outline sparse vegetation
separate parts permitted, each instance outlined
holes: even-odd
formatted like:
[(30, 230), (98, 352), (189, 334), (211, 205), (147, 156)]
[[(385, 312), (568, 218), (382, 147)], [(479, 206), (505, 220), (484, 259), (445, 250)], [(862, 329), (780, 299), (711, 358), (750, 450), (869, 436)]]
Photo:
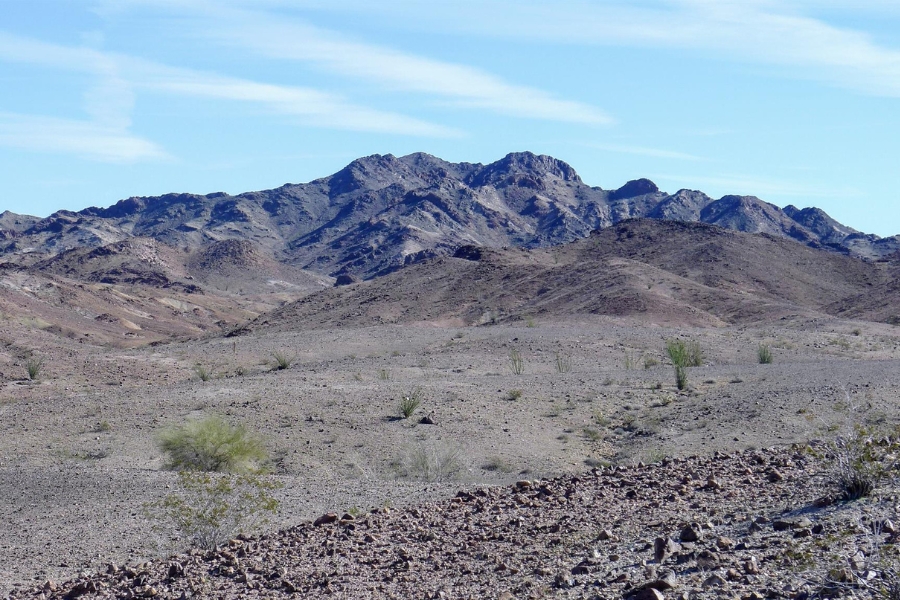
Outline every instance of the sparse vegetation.
[(637, 359), (635, 353), (627, 349), (624, 353), (624, 361), (626, 370), (633, 370), (635, 367)]
[(211, 378), (211, 373), (203, 364), (197, 363), (194, 367), (195, 372), (201, 381), (206, 382)]
[(447, 446), (435, 443), (428, 444), (422, 443), (410, 450), (405, 456), (401, 458), (397, 465), (400, 475), (405, 478), (433, 482), (442, 482), (457, 478), (462, 469), (460, 461), (460, 450), (455, 446)]
[(520, 399), (524, 392), (520, 389), (511, 389), (507, 394), (507, 399), (511, 401), (515, 401)]
[(273, 352), (273, 356), (275, 363), (273, 370), (285, 370), (291, 367), (291, 366), (296, 359), (296, 357), (287, 355), (279, 351)]
[(278, 502), (271, 494), (282, 485), (257, 473), (225, 474), (191, 471), (181, 471), (178, 475), (177, 489), (158, 502), (145, 505), (145, 514), (153, 520), (157, 528), (172, 527), (183, 536), (187, 537), (192, 545), (209, 551), (240, 533), (250, 533), (265, 524), (278, 511)]
[(650, 356), (644, 356), (644, 370), (648, 370), (655, 367), (659, 365), (659, 360), (654, 357)]
[(853, 426), (849, 433), (837, 437), (827, 445), (824, 451), (817, 454), (824, 462), (824, 471), (822, 475), (827, 483), (837, 494), (841, 500), (852, 501), (869, 496), (889, 477), (895, 474), (898, 464), (900, 449), (900, 442), (888, 436), (880, 436), (873, 430), (857, 424)]
[(556, 368), (558, 373), (567, 373), (571, 371), (571, 360), (569, 356), (564, 354), (560, 352), (556, 352), (555, 357), (555, 362)]
[(759, 364), (770, 364), (773, 362), (773, 358), (771, 350), (769, 346), (765, 344), (760, 344), (758, 347), (757, 356)]
[(603, 438), (602, 434), (597, 430), (589, 427), (584, 427), (582, 430), (583, 435), (588, 441), (595, 442), (600, 442)]
[(159, 437), (160, 448), (167, 456), (167, 468), (175, 470), (218, 472), (249, 473), (262, 471), (268, 456), (261, 439), (247, 431), (244, 427), (232, 425), (216, 414), (202, 419), (194, 420), (163, 430)]
[(519, 351), (515, 349), (511, 349), (509, 353), (510, 368), (514, 375), (520, 375), (524, 373), (525, 368), (525, 364), (524, 359)]
[(421, 405), (423, 397), (423, 391), (419, 388), (415, 388), (408, 393), (402, 396), (399, 403), (399, 411), (402, 418), (407, 419), (411, 417)]
[(481, 468), (486, 471), (492, 472), (511, 473), (514, 469), (508, 462), (497, 456), (492, 456), (487, 458)]
[(378, 379), (383, 381), (387, 381), (391, 380), (391, 373), (389, 370), (385, 369), (380, 369), (378, 372)]
[(29, 380), (36, 381), (39, 377), (43, 369), (44, 363), (43, 358), (31, 356), (26, 361), (25, 368)]
[(697, 342), (687, 342), (677, 339), (669, 339), (666, 343), (666, 351), (675, 369), (676, 386), (680, 390), (686, 389), (687, 385), (687, 367), (693, 367), (702, 365), (704, 358), (702, 350)]

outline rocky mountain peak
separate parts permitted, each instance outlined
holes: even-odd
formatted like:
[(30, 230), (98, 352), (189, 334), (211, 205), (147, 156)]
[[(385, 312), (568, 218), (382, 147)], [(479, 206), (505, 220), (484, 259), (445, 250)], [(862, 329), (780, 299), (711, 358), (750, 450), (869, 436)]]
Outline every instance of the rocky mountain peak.
[[(79, 212), (60, 211), (44, 219), (4, 213), (0, 218), (0, 254), (13, 256), (31, 253), (37, 261), (72, 248), (93, 247), (144, 235), (193, 254), (221, 241), (253, 241), (261, 253), (282, 264), (331, 277), (341, 274), (367, 279), (432, 256), (451, 254), (462, 245), (535, 248), (567, 243), (629, 218), (646, 218), (701, 222), (729, 229), (788, 237), (806, 244), (876, 260), (900, 250), (900, 237), (881, 239), (845, 227), (818, 209), (779, 208), (752, 196), (729, 195), (716, 200), (697, 190), (682, 190), (668, 195), (649, 179), (633, 179), (612, 192), (584, 184), (572, 166), (554, 157), (516, 151), (491, 164), (453, 163), (422, 152), (401, 156), (375, 154), (355, 160), (333, 175), (309, 182), (231, 196), (221, 192), (205, 195), (174, 193), (156, 197), (131, 197), (108, 208), (89, 208)], [(218, 247), (213, 255), (236, 260), (233, 252), (251, 254), (247, 248)]]

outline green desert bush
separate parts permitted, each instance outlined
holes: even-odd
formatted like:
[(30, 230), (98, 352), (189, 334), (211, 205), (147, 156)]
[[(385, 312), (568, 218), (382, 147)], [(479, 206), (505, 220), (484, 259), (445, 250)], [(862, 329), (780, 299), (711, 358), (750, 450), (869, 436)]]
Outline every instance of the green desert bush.
[(571, 371), (571, 359), (568, 355), (558, 352), (557, 352), (555, 356), (555, 360), (557, 372), (562, 373), (567, 373)]
[(771, 364), (773, 361), (773, 356), (770, 347), (766, 344), (759, 344), (757, 355), (759, 364)]
[(519, 351), (515, 349), (511, 349), (509, 353), (510, 368), (514, 375), (520, 375), (524, 373), (525, 368), (525, 364), (524, 359)]
[(406, 419), (410, 418), (421, 405), (424, 394), (420, 388), (415, 388), (408, 393), (402, 396), (399, 403), (399, 411), (402, 418)]
[(174, 470), (216, 472), (249, 473), (261, 471), (268, 459), (268, 455), (260, 438), (239, 425), (232, 425), (219, 416), (215, 415), (201, 419), (188, 421), (182, 424), (165, 429), (159, 436), (159, 446), (167, 456), (167, 467)]
[(398, 462), (399, 474), (405, 478), (433, 482), (449, 481), (458, 477), (462, 470), (460, 459), (460, 451), (457, 446), (434, 443), (428, 444), (422, 443), (409, 450)]
[(211, 378), (211, 374), (209, 370), (202, 364), (199, 363), (194, 366), (194, 370), (196, 374), (197, 374), (201, 381), (206, 382)]
[(33, 381), (38, 379), (43, 368), (44, 362), (42, 358), (36, 357), (29, 357), (26, 361), (26, 365), (25, 365), (28, 378)]
[(273, 352), (273, 357), (275, 361), (274, 370), (284, 370), (290, 368), (295, 359), (295, 357), (287, 355), (279, 351)]
[(173, 529), (195, 546), (207, 550), (213, 549), (239, 534), (251, 533), (264, 525), (277, 512), (279, 504), (272, 493), (282, 485), (257, 473), (223, 474), (182, 470), (178, 475), (178, 483), (175, 490), (159, 501), (144, 505), (145, 514), (153, 521), (156, 529), (167, 530)]
[(515, 401), (520, 399), (524, 392), (520, 389), (513, 389), (508, 391), (507, 395), (507, 399), (511, 401)]
[(684, 390), (687, 386), (687, 367), (693, 367), (702, 365), (704, 358), (702, 350), (697, 342), (687, 342), (677, 339), (670, 339), (666, 341), (666, 351), (675, 369), (676, 385), (679, 390)]

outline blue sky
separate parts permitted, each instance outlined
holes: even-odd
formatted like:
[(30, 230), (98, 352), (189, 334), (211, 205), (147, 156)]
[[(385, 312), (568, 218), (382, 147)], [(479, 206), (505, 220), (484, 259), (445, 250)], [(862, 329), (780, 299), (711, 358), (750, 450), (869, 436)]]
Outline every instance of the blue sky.
[(653, 179), (663, 190), (698, 189), (716, 197), (731, 193), (753, 195), (778, 205), (819, 206), (846, 225), (884, 236), (900, 233), (900, 3), (893, 0), (451, 0), (295, 0), (0, 0), (0, 210), (44, 216), (56, 210), (109, 205), (124, 197), (172, 192), (241, 192), (306, 181), (331, 174), (361, 155), (424, 151), (452, 161), (491, 162), (512, 151), (531, 150), (570, 162), (587, 184), (613, 189), (638, 176)]

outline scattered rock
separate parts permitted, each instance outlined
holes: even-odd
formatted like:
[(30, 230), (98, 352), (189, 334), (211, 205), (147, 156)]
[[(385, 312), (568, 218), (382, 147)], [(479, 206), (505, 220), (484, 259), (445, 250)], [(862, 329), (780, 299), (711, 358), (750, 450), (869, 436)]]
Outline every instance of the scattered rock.
[(330, 524), (338, 521), (338, 515), (335, 513), (326, 513), (315, 520), (312, 524), (316, 527), (318, 527), (326, 524)]
[(680, 540), (683, 542), (696, 542), (703, 538), (703, 532), (701, 526), (696, 523), (691, 523), (683, 528), (680, 535)]

